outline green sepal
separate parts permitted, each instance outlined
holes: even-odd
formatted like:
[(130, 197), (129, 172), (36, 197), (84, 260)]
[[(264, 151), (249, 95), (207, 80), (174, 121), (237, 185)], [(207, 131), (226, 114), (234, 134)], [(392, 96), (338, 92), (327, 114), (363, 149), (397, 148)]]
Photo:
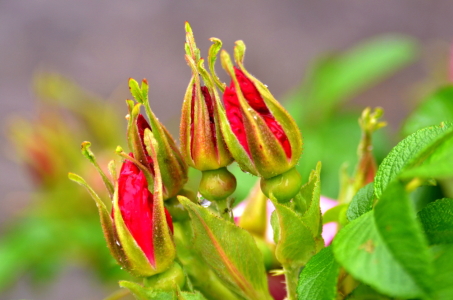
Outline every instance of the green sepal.
[(103, 201), (99, 197), (95, 191), (89, 186), (83, 178), (78, 175), (73, 173), (68, 174), (69, 179), (86, 188), (89, 193), (95, 202), (100, 216), (100, 220), (105, 239), (106, 239), (107, 245), (112, 255), (117, 261), (121, 265), (126, 268), (130, 267), (129, 266), (129, 262), (126, 258), (123, 250), (121, 246), (117, 242), (116, 231), (113, 225), (112, 219)]
[(210, 73), (212, 74), (213, 80), (217, 86), (221, 91), (222, 92), (224, 92), (225, 88), (225, 83), (222, 83), (217, 75), (215, 71), (215, 63), (217, 59), (217, 55), (220, 50), (221, 50), (222, 46), (222, 42), (220, 39), (214, 38), (210, 38), (210, 41), (214, 43), (209, 47), (208, 58), (208, 64)]
[(142, 80), (141, 88), (138, 83), (135, 79), (131, 78), (129, 80), (129, 88), (131, 93), (135, 100), (139, 103), (144, 104), (148, 102), (148, 83), (146, 79)]
[[(192, 222), (194, 245), (195, 249), (199, 250), (206, 263), (211, 267), (218, 276), (224, 280), (224, 284), (237, 294), (239, 299), (245, 299), (268, 300), (272, 299), (269, 294), (266, 279), (262, 256), (257, 247), (253, 238), (248, 232), (229, 222), (220, 218), (207, 209), (193, 203), (188, 199), (184, 197), (178, 197), (179, 201), (184, 205), (189, 212)], [(241, 249), (247, 249), (247, 251), (238, 251), (238, 245), (242, 245)]]
[[(140, 162), (141, 164), (150, 169), (150, 166), (146, 157), (145, 149), (143, 147), (139, 131), (137, 125), (137, 119), (140, 113), (141, 104), (139, 103), (134, 106), (130, 115), (130, 125), (128, 128), (127, 139), (128, 137), (129, 144), (132, 147), (131, 151), (134, 155), (134, 158)], [(150, 184), (152, 183), (147, 183)]]
[[(167, 222), (163, 200), (163, 187), (160, 167), (159, 163), (154, 163), (154, 171), (155, 177), (153, 197), (153, 239), (155, 262), (156, 271), (161, 272), (169, 268), (173, 262), (176, 255), (176, 248)], [(144, 136), (145, 143), (153, 161), (157, 162), (160, 144), (156, 140), (153, 133), (149, 129), (145, 129)]]
[(86, 141), (82, 143), (81, 148), (82, 153), (94, 166), (100, 175), (109, 193), (110, 197), (112, 197), (113, 196), (114, 188), (112, 183), (98, 164), (93, 152), (90, 150), (91, 144), (89, 141)]
[(200, 51), (197, 47), (195, 41), (193, 32), (189, 22), (185, 22), (186, 39), (185, 48), (186, 54), (190, 57), (195, 61), (198, 61), (200, 58)]
[(322, 215), (320, 207), (321, 189), (321, 169), (322, 165), (321, 162), (318, 162), (315, 170), (312, 170), (309, 176), (309, 181), (301, 187), (301, 189), (298, 195), (294, 199), (295, 207), (294, 205), (295, 210), (300, 216), (301, 220), (307, 225), (313, 234), (313, 236), (318, 243), (324, 243), (321, 236), (322, 228)]
[[(163, 199), (168, 199), (175, 196), (188, 180), (187, 174), (188, 170), (188, 167), (183, 158), (174, 140), (170, 134), (162, 124), (158, 120), (152, 111), (148, 102), (145, 105), (146, 112), (149, 120), (153, 135), (159, 146), (157, 150), (157, 160), (154, 160), (154, 164), (159, 163), (164, 188)], [(148, 145), (145, 138), (145, 144), (148, 149)]]

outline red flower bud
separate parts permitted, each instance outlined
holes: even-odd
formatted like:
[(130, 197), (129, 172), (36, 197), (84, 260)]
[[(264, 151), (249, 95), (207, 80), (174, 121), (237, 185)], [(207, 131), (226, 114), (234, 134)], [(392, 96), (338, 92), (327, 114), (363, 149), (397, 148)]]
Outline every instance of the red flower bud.
[[(180, 133), (181, 149), (184, 158), (187, 164), (201, 171), (214, 170), (225, 167), (230, 164), (233, 160), (222, 137), (217, 107), (214, 103), (219, 101), (219, 97), (211, 77), (204, 68), (203, 64), (204, 60), (199, 57), (199, 50), (196, 46), (192, 31), (189, 25), (186, 23), (186, 60), (189, 66), (192, 70), (192, 77), (184, 98), (181, 120)], [(205, 86), (201, 85), (203, 80)]]
[[(149, 155), (149, 146), (145, 141), (145, 130), (150, 130), (159, 144), (157, 160), (160, 166), (163, 184), (163, 196), (165, 200), (175, 196), (182, 188), (187, 181), (187, 167), (177, 147), (175, 142), (171, 136), (161, 123), (156, 118), (148, 106), (147, 107), (148, 117), (150, 118), (151, 126), (143, 115), (139, 113), (141, 104), (134, 105), (128, 102), (130, 109), (129, 123), (127, 136), (128, 136), (129, 145), (136, 160), (152, 174), (148, 177), (152, 185), (153, 169), (154, 162)], [(130, 82), (136, 82), (131, 79)], [(145, 80), (142, 85), (146, 84)]]
[[(132, 162), (126, 160), (122, 166), (118, 180), (118, 205), (120, 209), (123, 220), (129, 231), (136, 242), (148, 259), (151, 265), (155, 266), (153, 235), (154, 218), (153, 213), (153, 196), (148, 189), (148, 185), (144, 173), (137, 168)], [(173, 233), (173, 225), (171, 217), (165, 208), (166, 222)], [(112, 209), (112, 217), (114, 213)]]
[(253, 174), (266, 179), (282, 174), (294, 168), (302, 152), (302, 139), (297, 125), (293, 119), (271, 94), (265, 85), (248, 73), (243, 65), (243, 58), (245, 51), (245, 46), (242, 41), (237, 41), (235, 49), (235, 60), (238, 66), (233, 66), (229, 54), (222, 50), (221, 56), (222, 66), (232, 78), (230, 87), (225, 87), (223, 96), (224, 108), (219, 105), (220, 118), (222, 123), (222, 132), (229, 150), (242, 169)]

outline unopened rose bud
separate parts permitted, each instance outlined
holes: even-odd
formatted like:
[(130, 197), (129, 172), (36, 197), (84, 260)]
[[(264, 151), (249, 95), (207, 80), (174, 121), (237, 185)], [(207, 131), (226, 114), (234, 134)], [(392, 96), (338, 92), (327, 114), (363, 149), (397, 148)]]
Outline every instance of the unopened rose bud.
[(186, 27), (186, 60), (189, 66), (192, 70), (192, 77), (184, 98), (181, 120), (180, 130), (181, 150), (186, 163), (190, 166), (202, 171), (219, 169), (229, 165), (233, 160), (229, 152), (223, 139), (220, 127), (217, 107), (215, 103), (219, 101), (219, 96), (211, 77), (203, 67), (203, 59), (199, 58), (199, 50), (196, 46), (192, 31), (187, 22)]
[[(237, 41), (235, 48), (235, 59), (237, 67), (233, 65), (227, 52), (222, 51), (221, 56), (222, 65), (231, 78), (230, 86), (225, 87), (223, 97), (224, 108), (219, 105), (219, 113), (223, 122), (222, 131), (229, 150), (234, 158), (242, 169), (255, 175), (262, 177), (263, 192), (269, 197), (274, 185), (278, 190), (273, 191), (274, 197), (284, 197), (278, 200), (287, 201), (297, 194), (301, 186), (301, 177), (294, 168), (297, 163), (302, 152), (302, 138), (298, 126), (290, 115), (275, 99), (264, 84), (248, 73), (242, 64), (245, 51), (245, 44), (241, 41)], [(280, 176), (277, 180), (276, 176)]]
[[(156, 163), (151, 158), (145, 140), (144, 133), (147, 129), (152, 131), (154, 137), (157, 141), (159, 145), (157, 158), (161, 171), (164, 190), (163, 191), (163, 196), (165, 200), (177, 195), (187, 181), (187, 174), (188, 168), (179, 151), (174, 140), (162, 124), (157, 119), (150, 109), (149, 104), (146, 103), (145, 106), (150, 123), (146, 119), (139, 111), (141, 105), (140, 103), (130, 108), (128, 135), (129, 145), (136, 159), (153, 173), (153, 164)], [(142, 85), (147, 85), (145, 80)], [(130, 82), (134, 80), (132, 78)]]

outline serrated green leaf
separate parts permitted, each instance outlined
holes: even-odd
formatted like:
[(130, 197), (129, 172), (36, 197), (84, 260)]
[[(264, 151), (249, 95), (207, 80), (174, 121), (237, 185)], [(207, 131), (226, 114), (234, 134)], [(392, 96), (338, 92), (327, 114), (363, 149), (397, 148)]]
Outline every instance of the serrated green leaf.
[(201, 255), (219, 277), (223, 279), (225, 284), (241, 298), (261, 300), (271, 299), (268, 290), (263, 261), (262, 256), (258, 249), (252, 236), (246, 231), (227, 221), (218, 217), (207, 209), (193, 203), (184, 197), (178, 197), (179, 200), (189, 212), (192, 222), (191, 222), (194, 234), (194, 247), (199, 251)]
[(426, 235), (431, 245), (432, 244), (436, 244), (453, 243), (453, 199), (445, 198), (431, 203), (418, 213), (418, 216), (423, 226)]
[(434, 299), (439, 300), (448, 300), (453, 299), (453, 245), (441, 245), (433, 247), (432, 251), (434, 258), (434, 266), (435, 270), (433, 278), (434, 280)]
[(451, 159), (453, 156), (453, 138), (450, 138), (434, 149), (432, 154), (424, 161), (420, 164), (407, 169), (399, 176), (402, 178), (411, 178), (418, 177), (427, 179), (432, 178), (438, 179), (449, 178), (453, 177), (453, 160)]
[(427, 96), (421, 103), (410, 115), (406, 120), (403, 127), (403, 132), (406, 136), (421, 128), (438, 124), (441, 122), (449, 121), (453, 121), (453, 86), (449, 85), (441, 88), (431, 95)]
[(374, 183), (369, 183), (369, 184), (360, 189), (354, 197), (349, 205), (347, 212), (346, 212), (348, 220), (351, 221), (359, 217), (363, 214), (371, 210), (372, 208), (375, 197), (374, 196)]
[(394, 147), (389, 154), (383, 161), (379, 167), (374, 181), (375, 195), (379, 199), (389, 183), (398, 177), (406, 169), (422, 163), (439, 145), (453, 137), (453, 128), (451, 123), (424, 128), (407, 137)]
[(423, 296), (425, 294), (423, 290), (406, 270), (402, 266), (389, 249), (381, 236), (375, 224), (374, 219), (373, 211), (369, 211), (353, 221), (339, 232), (336, 236), (333, 242), (333, 252), (336, 259), (345, 269), (350, 274), (356, 279), (364, 283), (369, 285), (377, 291), (390, 296), (404, 298), (415, 298)]
[(431, 285), (430, 279), (432, 272), (431, 260), (426, 239), (422, 232), (422, 227), (417, 221), (415, 212), (408, 195), (405, 191), (402, 184), (395, 182), (388, 186), (388, 187), (377, 204), (374, 211), (374, 220), (379, 233), (387, 247), (397, 261), (413, 279), (420, 288), (424, 290), (427, 295), (430, 291)]
[(300, 276), (297, 291), (298, 300), (323, 300), (336, 299), (336, 288), (340, 266), (335, 260), (330, 246), (323, 249), (310, 260), (303, 270)]
[(320, 177), (321, 169), (321, 162), (317, 162), (316, 169), (311, 172), (308, 183), (302, 186), (298, 195), (294, 199), (296, 213), (297, 211), (300, 215), (300, 220), (309, 228), (312, 234), (315, 239), (319, 237), (321, 233), (322, 227), (321, 212), (320, 207), (321, 185)]
[(316, 254), (317, 246), (314, 236), (314, 234), (304, 223), (298, 215), (287, 206), (274, 202), (275, 210), (273, 213), (272, 222), (272, 228), (278, 227), (278, 236), (274, 236), (274, 240), (277, 237), (275, 253), (277, 260), (284, 265), (296, 266), (300, 267), (306, 264), (312, 256)]

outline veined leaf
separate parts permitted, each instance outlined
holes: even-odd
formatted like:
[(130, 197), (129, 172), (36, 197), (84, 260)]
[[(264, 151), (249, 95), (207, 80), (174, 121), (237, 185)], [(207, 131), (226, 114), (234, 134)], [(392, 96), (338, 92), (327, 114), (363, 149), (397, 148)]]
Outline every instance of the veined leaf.
[(451, 138), (434, 149), (432, 154), (424, 161), (420, 164), (410, 168), (408, 168), (401, 173), (400, 177), (405, 178), (411, 178), (415, 177), (426, 178), (437, 178), (435, 179), (449, 178), (453, 177), (453, 160), (451, 159), (453, 156), (453, 139)]
[(426, 236), (431, 244), (436, 244), (453, 243), (453, 199), (445, 198), (431, 203), (418, 213), (418, 216), (424, 228)]
[(407, 270), (400, 263), (387, 246), (380, 234), (374, 220), (374, 211), (369, 211), (353, 221), (338, 233), (333, 242), (333, 252), (336, 259), (346, 270), (350, 274), (355, 278), (370, 286), (379, 292), (390, 296), (404, 298), (415, 298), (423, 296), (425, 293)]
[(435, 270), (433, 278), (434, 280), (434, 299), (439, 300), (448, 300), (453, 299), (453, 275), (452, 277), (453, 269), (453, 245), (440, 245), (432, 248), (432, 252), (434, 257), (434, 266)]
[[(297, 266), (300, 267), (306, 264), (312, 256), (316, 254), (317, 246), (315, 241), (314, 234), (303, 222), (298, 215), (287, 206), (274, 202), (276, 210), (273, 213), (271, 220), (272, 227), (274, 228), (274, 239), (277, 245), (275, 252), (276, 257), (279, 262), (285, 265)], [(279, 228), (276, 231), (275, 228)]]
[(386, 187), (406, 169), (422, 163), (425, 159), (429, 157), (436, 148), (444, 142), (452, 138), (453, 136), (453, 128), (451, 123), (424, 128), (407, 137), (394, 147), (387, 157), (382, 162), (377, 172), (374, 183), (375, 195), (379, 199), (386, 188)]
[(314, 239), (320, 236), (322, 228), (321, 223), (322, 222), (321, 217), (320, 203), (321, 189), (320, 173), (321, 171), (321, 162), (317, 162), (316, 169), (311, 172), (308, 183), (302, 186), (300, 191), (298, 195), (293, 200), (295, 204), (295, 209), (300, 215), (301, 220), (312, 232)]
[(263, 260), (260, 252), (257, 247), (253, 238), (248, 232), (233, 224), (218, 217), (207, 209), (193, 203), (184, 197), (177, 197), (188, 211), (191, 218), (191, 222), (194, 234), (194, 246), (200, 253), (203, 258), (230, 289), (238, 294), (238, 297), (253, 300), (261, 300), (272, 299), (268, 291)]
[(431, 259), (426, 239), (422, 232), (422, 228), (417, 219), (408, 194), (405, 192), (404, 187), (401, 183), (395, 182), (389, 185), (374, 209), (374, 220), (379, 233), (387, 247), (397, 261), (425, 293), (429, 294), (431, 287), (431, 282), (432, 270)]
[(375, 196), (374, 198), (374, 187), (373, 183), (369, 183), (369, 184), (360, 189), (357, 193), (353, 198), (346, 212), (348, 220), (351, 221), (359, 217), (363, 214), (371, 210)]
[(336, 299), (336, 289), (340, 267), (340, 266), (335, 260), (332, 251), (331, 246), (330, 246), (323, 249), (310, 260), (303, 270), (300, 276), (297, 290), (298, 300), (313, 300), (318, 299), (323, 300)]

